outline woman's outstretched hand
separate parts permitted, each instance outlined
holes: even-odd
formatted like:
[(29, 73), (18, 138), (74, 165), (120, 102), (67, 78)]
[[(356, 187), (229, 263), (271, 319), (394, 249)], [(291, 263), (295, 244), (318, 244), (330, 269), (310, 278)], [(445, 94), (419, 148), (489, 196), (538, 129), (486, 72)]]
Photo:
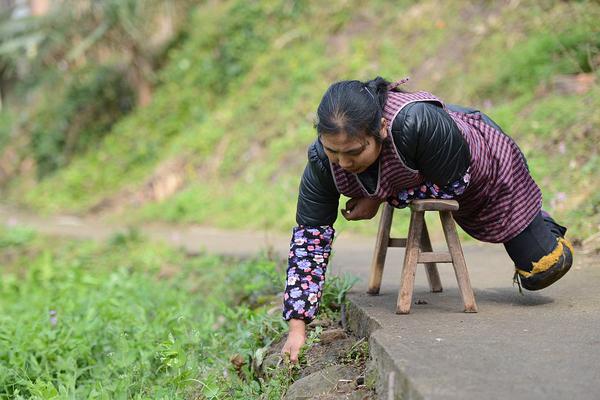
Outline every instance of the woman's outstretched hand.
[(341, 210), (342, 214), (346, 220), (358, 220), (371, 219), (376, 215), (380, 205), (383, 201), (379, 199), (361, 198), (352, 198), (346, 202), (346, 208)]
[(289, 354), (290, 361), (294, 363), (298, 362), (298, 357), (300, 349), (306, 340), (305, 329), (305, 321), (298, 319), (291, 319), (289, 322), (289, 330), (288, 337), (282, 349), (282, 355)]

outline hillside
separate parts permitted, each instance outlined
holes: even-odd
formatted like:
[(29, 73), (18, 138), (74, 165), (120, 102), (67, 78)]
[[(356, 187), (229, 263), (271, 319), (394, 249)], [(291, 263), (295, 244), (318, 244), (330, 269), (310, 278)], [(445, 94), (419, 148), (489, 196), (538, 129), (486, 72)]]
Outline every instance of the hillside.
[[(592, 1), (475, 1), (463, 2), (331, 0), (325, 7), (318, 2), (262, 1), (206, 1), (194, 9), (180, 39), (166, 54), (157, 75), (153, 100), (120, 117), (93, 147), (77, 153), (70, 162), (45, 176), (32, 178), (24, 168), (3, 187), (4, 200), (41, 212), (99, 213), (116, 218), (196, 223), (225, 227), (288, 230), (294, 223), (297, 188), (306, 160), (306, 146), (314, 139), (313, 116), (322, 95), (331, 82), (344, 79), (370, 79), (379, 75), (391, 80), (411, 75), (409, 89), (431, 91), (448, 102), (477, 107), (495, 119), (519, 144), (527, 157), (534, 176), (544, 193), (544, 207), (571, 228), (572, 236), (583, 241), (600, 228), (600, 112), (600, 4)], [(338, 227), (372, 233), (377, 221), (348, 225), (340, 220)], [(0, 126), (10, 126), (20, 110), (3, 111)]]

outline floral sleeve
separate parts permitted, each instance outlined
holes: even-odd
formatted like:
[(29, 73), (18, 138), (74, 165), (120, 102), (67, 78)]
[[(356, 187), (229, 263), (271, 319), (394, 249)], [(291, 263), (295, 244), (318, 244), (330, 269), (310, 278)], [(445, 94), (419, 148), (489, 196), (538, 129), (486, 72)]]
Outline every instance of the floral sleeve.
[(401, 190), (396, 196), (390, 196), (387, 200), (391, 205), (397, 208), (404, 208), (409, 204), (411, 200), (420, 199), (452, 199), (463, 194), (470, 181), (470, 176), (469, 169), (467, 169), (466, 173), (460, 178), (450, 183), (445, 186), (441, 187), (429, 181), (426, 181), (418, 187), (414, 188)]
[(297, 319), (303, 319), (307, 323), (313, 320), (318, 311), (325, 280), (325, 274), (331, 251), (331, 245), (334, 235), (334, 230), (332, 226), (328, 225), (313, 227), (299, 225), (293, 229), (293, 232), (288, 260), (287, 279), (283, 302), (283, 316), (284, 320)]

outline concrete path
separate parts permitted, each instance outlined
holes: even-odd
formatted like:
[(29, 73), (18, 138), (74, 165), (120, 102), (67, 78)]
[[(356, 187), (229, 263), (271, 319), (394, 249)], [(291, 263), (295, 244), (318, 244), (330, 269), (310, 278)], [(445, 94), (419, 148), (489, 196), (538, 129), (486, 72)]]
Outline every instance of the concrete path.
[(597, 259), (577, 257), (574, 267), (560, 282), (540, 292), (524, 292), (523, 296), (511, 284), (511, 265), (501, 246), (465, 246), (465, 254), (479, 310), (478, 314), (464, 314), (451, 265), (439, 265), (444, 290), (441, 294), (429, 293), (424, 269), (418, 270), (413, 302), (419, 300), (428, 304), (413, 304), (410, 315), (395, 315), (402, 255), (389, 257), (380, 296), (368, 296), (359, 285), (351, 298), (352, 304), (349, 320), (353, 329), (370, 338), (371, 350), (379, 365), (381, 388), (387, 391), (390, 386), (396, 398), (467, 399), (600, 399), (600, 264)]
[[(574, 268), (560, 281), (544, 291), (521, 294), (512, 285), (512, 269), (510, 260), (501, 246), (470, 243), (463, 246), (479, 310), (478, 314), (464, 314), (451, 264), (439, 265), (444, 293), (429, 293), (424, 270), (419, 266), (413, 301), (427, 304), (413, 304), (410, 315), (396, 315), (395, 311), (402, 261), (403, 249), (390, 249), (380, 296), (368, 296), (365, 292), (374, 240), (348, 235), (342, 232), (336, 241), (329, 273), (339, 274), (350, 273), (362, 278), (351, 293), (350, 324), (354, 330), (370, 338), (372, 354), (378, 366), (381, 399), (600, 399), (600, 263), (597, 258), (576, 255)], [(182, 247), (191, 252), (205, 251), (238, 256), (256, 254), (255, 241), (257, 232), (234, 232), (202, 227), (181, 227), (154, 224), (139, 227), (144, 234)], [(93, 220), (62, 216), (45, 218), (34, 217), (0, 207), (0, 221), (9, 225), (28, 225), (49, 234), (102, 239), (125, 227)], [(283, 258), (287, 252), (289, 236), (258, 232), (266, 246)], [(433, 247), (442, 250), (438, 242)]]

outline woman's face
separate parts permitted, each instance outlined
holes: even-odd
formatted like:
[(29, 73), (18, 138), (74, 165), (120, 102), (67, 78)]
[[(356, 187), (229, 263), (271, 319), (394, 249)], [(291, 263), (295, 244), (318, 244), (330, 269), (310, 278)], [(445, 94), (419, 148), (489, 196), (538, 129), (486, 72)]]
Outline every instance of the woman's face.
[[(326, 134), (319, 136), (322, 143), (326, 154), (331, 162), (338, 165), (343, 169), (352, 173), (360, 173), (364, 171), (378, 159), (381, 149), (381, 143), (376, 141), (374, 137), (363, 132), (358, 136), (352, 137), (343, 132), (336, 134)], [(386, 120), (382, 118), (382, 125), (380, 135), (383, 140), (387, 137), (387, 127)]]

